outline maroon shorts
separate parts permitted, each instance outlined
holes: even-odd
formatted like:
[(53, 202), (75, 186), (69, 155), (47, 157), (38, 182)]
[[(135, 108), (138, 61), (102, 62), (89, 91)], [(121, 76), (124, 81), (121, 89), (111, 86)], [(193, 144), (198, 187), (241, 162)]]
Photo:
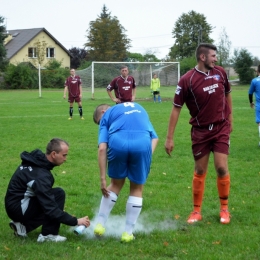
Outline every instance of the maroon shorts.
[(197, 160), (208, 154), (212, 151), (213, 152), (217, 152), (229, 155), (230, 137), (230, 133), (231, 127), (229, 121), (226, 120), (222, 122), (217, 124), (212, 124), (207, 127), (192, 127), (191, 130), (192, 149), (193, 155), (195, 160)]
[(76, 97), (69, 95), (68, 102), (73, 103), (73, 102), (77, 102), (77, 103), (81, 101), (81, 98), (78, 96), (74, 96)]

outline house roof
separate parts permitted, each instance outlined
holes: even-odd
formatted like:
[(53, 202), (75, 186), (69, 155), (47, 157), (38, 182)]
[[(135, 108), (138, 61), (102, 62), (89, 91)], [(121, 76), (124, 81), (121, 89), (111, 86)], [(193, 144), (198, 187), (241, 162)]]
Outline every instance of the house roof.
[(11, 58), (16, 54), (29, 42), (39, 34), (39, 33), (44, 32), (51, 38), (55, 41), (55, 43), (59, 45), (68, 55), (72, 57), (71, 53), (55, 38), (44, 28), (34, 28), (30, 29), (24, 29), (8, 30), (8, 34), (12, 34), (12, 40), (9, 41), (5, 46), (7, 53), (7, 58), (9, 59)]

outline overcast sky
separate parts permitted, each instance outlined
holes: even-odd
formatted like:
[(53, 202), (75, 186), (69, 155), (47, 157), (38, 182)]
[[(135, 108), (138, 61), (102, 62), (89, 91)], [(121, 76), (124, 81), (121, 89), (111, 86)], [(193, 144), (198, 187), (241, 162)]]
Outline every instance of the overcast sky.
[(7, 29), (11, 30), (18, 29), (39, 28), (44, 27), (60, 42), (68, 49), (75, 47), (83, 48), (83, 44), (87, 41), (86, 32), (89, 27), (89, 22), (95, 20), (100, 14), (104, 3), (113, 17), (115, 15), (126, 30), (127, 37), (131, 40), (131, 46), (130, 52), (135, 52), (144, 54), (148, 51), (153, 51), (158, 58), (163, 58), (169, 53), (169, 49), (174, 43), (172, 36), (172, 31), (177, 20), (183, 13), (187, 13), (192, 10), (205, 16), (207, 22), (214, 28), (210, 37), (214, 39), (216, 44), (219, 40), (220, 33), (224, 27), (232, 45), (232, 56), (234, 48), (238, 49), (245, 48), (254, 56), (260, 57), (260, 41), (259, 22), (260, 14), (259, 12), (260, 4), (259, 0), (220, 0), (216, 1), (202, 0), (159, 0), (155, 1), (149, 0), (130, 0), (126, 1), (110, 0), (39, 0), (9, 0), (1, 2), (0, 16), (6, 18)]

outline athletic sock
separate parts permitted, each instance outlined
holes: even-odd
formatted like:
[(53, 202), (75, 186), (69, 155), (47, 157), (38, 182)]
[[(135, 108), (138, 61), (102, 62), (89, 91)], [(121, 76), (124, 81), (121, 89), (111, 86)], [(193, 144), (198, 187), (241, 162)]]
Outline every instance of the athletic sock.
[(78, 107), (78, 110), (81, 118), (83, 116), (83, 112), (82, 107)]
[(217, 184), (219, 196), (220, 202), (220, 209), (223, 210), (227, 210), (228, 208), (228, 199), (230, 188), (230, 176), (228, 173), (228, 175), (222, 178), (218, 177), (217, 180)]
[(69, 110), (69, 114), (71, 118), (73, 115), (73, 107), (70, 107)]
[(142, 198), (133, 196), (129, 196), (126, 206), (126, 216), (125, 231), (129, 234), (131, 235), (133, 231), (133, 229), (140, 214), (142, 207)]
[(154, 102), (156, 102), (156, 96), (154, 94)]
[(204, 192), (205, 184), (206, 173), (202, 174), (203, 175), (194, 173), (192, 186), (193, 188), (193, 201), (194, 211), (199, 212), (201, 212), (201, 209), (203, 197)]
[(102, 196), (99, 212), (97, 218), (97, 223), (99, 223), (103, 226), (104, 226), (107, 220), (109, 215), (117, 200), (117, 196), (118, 197), (114, 192), (110, 191), (109, 196), (110, 197), (106, 197)]
[(258, 126), (259, 136), (260, 139), (260, 126)]
[(158, 102), (161, 102), (161, 98), (159, 94), (158, 98)]

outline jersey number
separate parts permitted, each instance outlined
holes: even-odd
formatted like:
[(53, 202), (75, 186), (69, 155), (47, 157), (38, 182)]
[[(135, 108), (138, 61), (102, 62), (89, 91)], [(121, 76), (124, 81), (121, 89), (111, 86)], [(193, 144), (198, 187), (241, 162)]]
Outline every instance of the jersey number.
[(135, 103), (130, 102), (127, 102), (123, 103), (125, 107), (131, 106), (129, 107), (135, 107), (134, 104)]

